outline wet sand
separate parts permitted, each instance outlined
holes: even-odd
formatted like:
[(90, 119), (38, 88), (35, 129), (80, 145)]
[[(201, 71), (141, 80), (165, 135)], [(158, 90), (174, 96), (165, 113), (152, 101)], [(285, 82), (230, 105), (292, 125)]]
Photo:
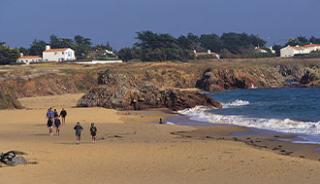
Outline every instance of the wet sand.
[[(298, 184), (303, 183), (313, 184), (319, 182), (320, 176), (320, 162), (313, 160), (296, 157), (285, 156), (269, 150), (248, 145), (242, 141), (227, 140), (226, 137), (230, 137), (236, 132), (248, 131), (240, 127), (229, 127), (223, 126), (207, 128), (169, 125), (157, 125), (158, 119), (173, 115), (161, 110), (154, 110), (139, 112), (120, 112), (113, 110), (94, 108), (85, 109), (73, 108), (75, 101), (70, 101), (67, 109), (69, 113), (66, 125), (62, 127), (61, 136), (48, 136), (44, 116), (47, 107), (43, 105), (43, 98), (31, 98), (32, 106), (25, 102), (25, 106), (29, 106), (28, 110), (20, 110), (0, 111), (0, 151), (17, 150), (27, 153), (26, 159), (37, 162), (37, 164), (0, 168), (1, 183), (24, 184), (42, 183), (46, 184), (63, 183), (78, 183), (82, 184), (93, 183), (101, 184), (108, 183), (112, 184), (127, 183), (133, 184), (150, 183), (161, 184), (166, 183), (170, 184), (177, 183), (189, 184), (200, 183), (208, 184), (217, 183), (253, 184), (260, 183)], [(78, 119), (83, 123), (84, 129), (81, 145), (76, 145), (74, 139), (73, 125)], [(97, 122), (98, 132), (98, 140), (96, 144), (91, 143), (88, 128), (91, 121)], [(65, 102), (71, 96), (50, 97), (55, 102), (61, 101)]]
[(241, 142), (258, 149), (269, 151), (282, 155), (287, 156), (302, 158), (318, 161), (320, 161), (320, 145), (316, 144), (298, 144), (291, 142), (295, 139), (295, 135), (292, 135), (277, 133), (276, 132), (272, 133), (268, 132), (267, 135), (263, 135), (263, 131), (259, 134), (253, 133), (256, 135), (253, 135), (252, 130), (248, 128), (233, 126), (223, 125), (211, 126), (195, 126), (196, 130), (190, 131), (183, 131), (173, 132), (172, 134), (181, 136), (181, 137), (193, 139), (205, 140), (230, 141)]

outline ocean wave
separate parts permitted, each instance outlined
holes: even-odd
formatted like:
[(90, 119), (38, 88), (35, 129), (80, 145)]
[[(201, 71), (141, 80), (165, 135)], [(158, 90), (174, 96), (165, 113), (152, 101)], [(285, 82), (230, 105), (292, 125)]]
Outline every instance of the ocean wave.
[(225, 124), (236, 125), (245, 127), (276, 131), (276, 132), (291, 133), (299, 134), (316, 135), (320, 135), (320, 122), (310, 122), (296, 121), (289, 119), (276, 119), (256, 118), (252, 118), (243, 116), (229, 115), (224, 115), (214, 114), (211, 108), (198, 106), (194, 108), (190, 109), (179, 111), (179, 113), (187, 116), (192, 120), (210, 123), (215, 124)]
[(223, 105), (223, 108), (228, 108), (237, 107), (249, 105), (250, 103), (249, 101), (241, 100), (238, 99), (234, 101), (229, 103), (225, 103), (221, 104)]
[(177, 125), (174, 123), (169, 121), (165, 123), (168, 125)]

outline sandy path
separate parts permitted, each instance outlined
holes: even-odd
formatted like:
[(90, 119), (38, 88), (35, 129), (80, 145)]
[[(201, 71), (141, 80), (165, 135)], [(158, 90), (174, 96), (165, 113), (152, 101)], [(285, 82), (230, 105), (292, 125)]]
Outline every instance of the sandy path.
[[(204, 140), (198, 140), (183, 138), (170, 134), (174, 131), (188, 131), (192, 128), (142, 123), (146, 122), (156, 122), (159, 117), (166, 116), (162, 112), (156, 111), (121, 113), (112, 110), (98, 109), (69, 109), (71, 122), (82, 118), (84, 127), (83, 142), (79, 145), (75, 145), (72, 127), (74, 125), (70, 123), (63, 127), (61, 136), (47, 136), (46, 127), (41, 123), (45, 109), (10, 111), (0, 111), (1, 118), (8, 118), (0, 122), (0, 150), (20, 150), (28, 153), (27, 159), (38, 161), (38, 165), (28, 165), (11, 168), (0, 168), (0, 183), (21, 184), (28, 184), (41, 183), (45, 184), (68, 183), (86, 184), (90, 183), (103, 184), (107, 183), (112, 184), (139, 184), (143, 183), (166, 184), (182, 183), (187, 184), (201, 183), (206, 184), (219, 183), (234, 184), (265, 184), (269, 183), (284, 184), (319, 183), (320, 177), (320, 163), (315, 161), (282, 156), (267, 151), (255, 149), (242, 143), (226, 141)], [(98, 135), (99, 141), (95, 144), (91, 144), (88, 132), (89, 122), (95, 120), (99, 129)], [(64, 97), (51, 97), (55, 99)]]

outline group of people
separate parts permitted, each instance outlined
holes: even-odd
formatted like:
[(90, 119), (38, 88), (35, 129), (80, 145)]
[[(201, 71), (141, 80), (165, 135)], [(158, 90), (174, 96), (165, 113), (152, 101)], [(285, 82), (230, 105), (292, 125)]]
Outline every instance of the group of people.
[[(57, 128), (56, 129), (56, 135), (60, 136), (60, 129), (61, 125), (64, 125), (66, 121), (67, 112), (63, 107), (59, 114), (55, 108), (54, 110), (50, 107), (48, 110), (46, 115), (47, 119), (47, 125), (49, 129), (49, 134), (52, 135), (53, 133), (53, 127)], [(61, 121), (60, 119), (61, 117)]]
[[(60, 134), (60, 127), (66, 123), (66, 120), (67, 112), (63, 107), (59, 114), (55, 108), (54, 110), (50, 107), (48, 110), (46, 115), (47, 119), (47, 126), (49, 130), (49, 135), (53, 135), (53, 130), (54, 126), (56, 131), (55, 134), (55, 135), (59, 136)], [(79, 144), (81, 139), (81, 134), (83, 130), (83, 128), (80, 123), (78, 121), (74, 127), (75, 134), (78, 145)], [(97, 128), (94, 123), (91, 123), (90, 128), (90, 132), (92, 140), (92, 142), (96, 142), (97, 130)], [(60, 119), (61, 117), (61, 121)]]

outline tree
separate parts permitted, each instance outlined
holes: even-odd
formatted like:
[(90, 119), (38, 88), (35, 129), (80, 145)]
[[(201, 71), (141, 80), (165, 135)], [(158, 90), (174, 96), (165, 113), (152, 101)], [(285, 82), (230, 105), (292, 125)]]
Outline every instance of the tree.
[(320, 44), (320, 38), (317, 38), (313, 36), (311, 36), (311, 38), (309, 40), (310, 43), (316, 44)]
[(138, 31), (136, 39), (139, 41), (136, 44), (135, 42), (135, 46), (143, 50), (146, 49), (151, 49), (170, 48), (179, 48), (176, 38), (168, 34), (160, 34), (154, 33), (150, 31), (145, 31), (143, 32), (139, 32)]
[(74, 37), (74, 41), (73, 46), (75, 50), (76, 56), (79, 59), (85, 59), (92, 48), (92, 44), (91, 39), (83, 37), (79, 35), (78, 35)]
[(199, 37), (198, 36), (191, 33), (190, 33), (186, 36), (183, 35), (181, 36), (177, 39), (177, 42), (180, 47), (180, 48), (188, 50), (194, 50), (201, 51), (204, 49), (201, 46), (201, 42)]
[(52, 48), (73, 48), (74, 50), (74, 43), (72, 39), (64, 38), (60, 38), (55, 35), (51, 35), (50, 38), (50, 44)]
[(107, 42), (106, 44), (99, 44), (94, 47), (95, 50), (104, 50), (113, 51), (113, 49), (111, 45), (109, 45), (111, 44)]
[(8, 64), (16, 62), (16, 61), (19, 56), (19, 51), (17, 49), (13, 49), (8, 47), (4, 45), (0, 45), (0, 65)]
[(29, 49), (23, 47), (19, 47), (21, 48), (18, 48), (19, 52), (23, 54), (24, 55), (31, 55), (29, 53)]
[(286, 44), (286, 45), (295, 46), (299, 45), (300, 46), (305, 45), (310, 43), (308, 39), (306, 37), (300, 36), (296, 38), (293, 38), (289, 39), (287, 43)]
[(281, 53), (280, 52), (283, 47), (284, 46), (279, 45), (275, 45), (271, 48), (274, 50), (276, 54), (276, 56), (280, 56)]
[(204, 34), (200, 36), (200, 38), (201, 46), (207, 50), (210, 50), (216, 52), (220, 52), (223, 48), (223, 43), (218, 35), (214, 34)]
[(185, 49), (181, 48), (179, 44), (177, 39), (169, 34), (160, 34), (154, 33), (150, 31), (147, 31), (143, 32), (138, 32), (136, 38), (139, 42), (135, 43), (135, 48), (139, 50), (140, 55), (139, 58), (143, 61), (155, 61), (176, 60), (183, 60), (189, 57), (189, 54), (186, 54)]
[(29, 54), (31, 55), (42, 56), (42, 52), (44, 51), (47, 44), (47, 43), (41, 40), (34, 40), (32, 43), (30, 48), (29, 49)]
[(245, 33), (240, 34), (236, 33), (224, 33), (221, 37), (222, 43), (223, 41), (223, 46), (224, 48), (229, 50), (232, 54), (242, 54), (241, 50), (245, 50), (256, 47), (264, 47), (266, 43), (267, 42), (257, 36), (253, 35), (249, 35)]
[(131, 48), (125, 47), (127, 48), (124, 48), (118, 51), (117, 55), (118, 55), (120, 59), (126, 62), (131, 61), (129, 60), (135, 59), (134, 56), (134, 52), (132, 48)]
[(191, 33), (190, 33), (186, 36), (183, 35), (181, 36), (177, 39), (177, 42), (180, 48), (188, 50), (194, 50), (201, 51), (204, 49), (201, 46), (201, 42), (199, 37), (198, 36)]

